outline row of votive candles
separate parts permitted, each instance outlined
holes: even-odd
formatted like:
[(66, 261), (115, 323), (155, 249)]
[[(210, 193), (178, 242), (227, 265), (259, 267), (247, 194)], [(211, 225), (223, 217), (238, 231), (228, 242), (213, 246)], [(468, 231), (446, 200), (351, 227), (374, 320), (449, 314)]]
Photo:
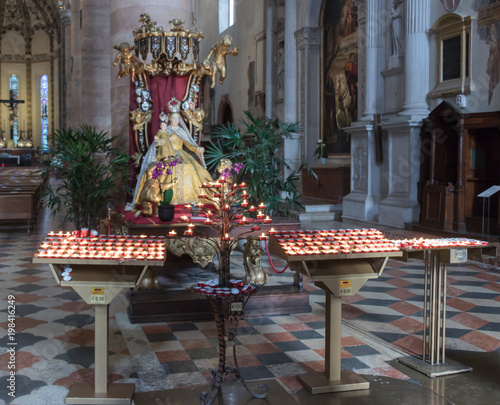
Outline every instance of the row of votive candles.
[(402, 249), (421, 249), (444, 248), (462, 247), (473, 246), (483, 246), (488, 245), (488, 241), (481, 241), (472, 239), (462, 238), (442, 238), (438, 239), (420, 238), (413, 238), (415, 239), (393, 240), (391, 241)]
[(399, 247), (387, 240), (381, 232), (375, 229), (353, 229), (345, 230), (302, 231), (294, 231), (276, 232), (274, 235), (281, 247), (286, 254), (291, 256), (300, 255), (328, 255), (335, 254), (368, 253), (398, 251)]
[(144, 235), (138, 236), (123, 237), (119, 236), (113, 237), (79, 238), (72, 236), (50, 235), (41, 243), (41, 244), (36, 256), (39, 258), (61, 258), (84, 259), (103, 259), (126, 260), (163, 260), (165, 255), (165, 237), (148, 237)]

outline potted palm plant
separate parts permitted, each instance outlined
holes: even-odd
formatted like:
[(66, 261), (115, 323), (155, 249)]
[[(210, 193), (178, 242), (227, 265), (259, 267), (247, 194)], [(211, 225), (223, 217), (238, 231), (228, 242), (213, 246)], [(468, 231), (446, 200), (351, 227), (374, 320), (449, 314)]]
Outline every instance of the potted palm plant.
[[(62, 223), (72, 222), (77, 229), (85, 228), (96, 229), (100, 218), (104, 217), (104, 212), (107, 206), (124, 198), (127, 187), (129, 156), (113, 145), (116, 137), (109, 137), (107, 132), (97, 131), (95, 127), (82, 123), (78, 129), (61, 129), (54, 132), (51, 136), (54, 146), (53, 153), (58, 159), (58, 182), (45, 182), (45, 205), (51, 209), (53, 217), (60, 211), (66, 212)], [(50, 166), (41, 173), (42, 178), (47, 178), (51, 170)]]
[[(250, 199), (255, 203), (264, 202), (269, 214), (290, 216), (291, 211), (303, 207), (299, 200), (302, 195), (296, 184), (303, 169), (307, 170), (308, 174), (316, 177), (315, 173), (306, 163), (302, 162), (297, 169), (292, 171), (289, 165), (279, 152), (282, 147), (285, 139), (300, 131), (300, 123), (289, 123), (274, 119), (254, 117), (250, 112), (245, 111), (246, 119), (242, 119), (243, 131), (239, 130), (234, 124), (229, 123), (218, 128), (214, 134), (215, 142), (208, 146), (205, 153), (206, 161), (210, 167), (216, 167), (222, 159), (228, 159), (235, 163), (243, 164), (237, 179), (246, 183)], [(290, 172), (284, 177), (284, 169)]]

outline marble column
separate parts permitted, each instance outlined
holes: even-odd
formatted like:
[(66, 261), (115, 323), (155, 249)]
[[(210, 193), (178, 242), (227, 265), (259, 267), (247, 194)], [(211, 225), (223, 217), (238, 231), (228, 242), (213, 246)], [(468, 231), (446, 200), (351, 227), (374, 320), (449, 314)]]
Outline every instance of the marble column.
[(378, 205), (380, 198), (381, 172), (381, 164), (376, 162), (376, 143), (374, 125), (367, 125), (359, 124), (348, 129), (351, 136), (351, 192), (343, 200), (343, 208), (342, 217), (346, 219), (351, 219), (365, 221), (378, 221)]
[(81, 33), (80, 26), (80, 0), (72, 0), (71, 5), (71, 44), (70, 65), (68, 73), (68, 88), (67, 111), (67, 126), (75, 128), (79, 126), (82, 121), (81, 86), (81, 48), (80, 37)]
[(365, 51), (364, 59), (365, 71), (365, 103), (361, 120), (373, 120), (373, 115), (382, 112), (383, 102), (383, 81), (380, 73), (383, 68), (383, 34), (382, 30), (383, 26), (385, 8), (383, 0), (366, 0), (364, 14), (365, 29), (366, 34), (364, 39), (360, 33), (361, 38), (360, 40), (365, 42), (363, 47)]
[(379, 221), (381, 224), (399, 227), (404, 227), (405, 222), (416, 222), (419, 218), (420, 208), (417, 198), (417, 184), (419, 180), (420, 172), (420, 157), (421, 149), (420, 140), (421, 120), (414, 121), (396, 121), (383, 123), (383, 127), (388, 133), (388, 196), (379, 205)]
[[(174, 18), (184, 19), (187, 28), (192, 28), (192, 10), (191, 1), (179, 0), (171, 0), (167, 2), (159, 2), (155, 0), (144, 0), (140, 2), (133, 0), (110, 0), (110, 37), (111, 61), (118, 52), (111, 48), (123, 42), (134, 44), (133, 29), (140, 27), (139, 19), (141, 13), (148, 13), (157, 24), (167, 30), (171, 26), (167, 23)], [(119, 70), (117, 66), (111, 66), (111, 71), (107, 79), (111, 81), (111, 121), (112, 125), (111, 134), (120, 138), (128, 147), (129, 137), (129, 120), (130, 76), (116, 79)], [(201, 58), (206, 56), (201, 54)]]
[(82, 15), (81, 24), (81, 63), (82, 71), (81, 78), (82, 90), (81, 94), (82, 100), (82, 121), (103, 131), (111, 132), (110, 74), (111, 66), (110, 25), (110, 5), (108, 1), (94, 0), (81, 0), (81, 11)]
[(272, 79), (274, 62), (273, 64), (273, 51), (274, 39), (273, 24), (274, 4), (274, 0), (267, 0), (266, 3), (266, 75), (265, 108), (265, 114), (267, 118), (272, 118), (273, 97), (273, 81)]
[[(284, 122), (297, 122), (297, 48), (294, 34), (296, 30), (297, 22), (297, 0), (285, 0), (285, 42), (284, 97)], [(293, 134), (293, 137), (284, 139), (284, 157), (291, 169), (285, 169), (285, 177), (298, 168), (300, 160), (300, 134)]]
[(60, 22), (61, 26), (61, 42), (59, 64), (60, 68), (59, 83), (59, 109), (60, 113), (59, 120), (59, 128), (66, 128), (67, 106), (67, 96), (68, 76), (70, 64), (69, 63), (69, 56), (71, 53), (71, 10), (64, 8), (66, 9), (61, 10), (61, 18)]
[(379, 223), (387, 225), (403, 227), (405, 223), (419, 221), (420, 210), (417, 195), (420, 172), (420, 155), (421, 151), (420, 134), (422, 121), (429, 113), (426, 97), (429, 89), (429, 40), (427, 34), (429, 28), (430, 0), (406, 0), (405, 9), (405, 53), (404, 57), (405, 89), (405, 100), (402, 111), (396, 116), (381, 124), (388, 133), (388, 196), (379, 204)]
[(430, 0), (406, 0), (405, 15), (405, 53), (404, 58), (405, 62), (405, 102), (401, 115), (410, 116), (412, 120), (417, 119), (421, 119), (428, 115), (429, 111), (426, 97), (429, 90), (429, 40), (427, 32), (430, 28), (429, 22), (430, 16)]
[(309, 163), (316, 163), (316, 159), (313, 154), (317, 146), (317, 142), (320, 137), (320, 110), (321, 102), (320, 97), (321, 93), (320, 88), (320, 61), (321, 27), (304, 27), (295, 33), (299, 55), (299, 118), (303, 126), (304, 138), (304, 142), (302, 146), (304, 153), (303, 159)]

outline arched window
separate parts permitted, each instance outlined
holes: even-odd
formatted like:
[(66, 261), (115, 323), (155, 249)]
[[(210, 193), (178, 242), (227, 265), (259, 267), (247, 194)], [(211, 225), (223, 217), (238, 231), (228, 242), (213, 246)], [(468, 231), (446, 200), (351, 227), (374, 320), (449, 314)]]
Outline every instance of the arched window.
[[(18, 137), (18, 129), (19, 131), (18, 122), (18, 107), (16, 106), (10, 113), (10, 117), (9, 117), (11, 128), (12, 139), (14, 140), (14, 144), (17, 145)], [(14, 73), (10, 78), (10, 82), (9, 86), (10, 92), (10, 98), (18, 99), (19, 89), (19, 83), (18, 78)]]
[(41, 105), (41, 137), (42, 153), (48, 153), (49, 151), (48, 135), (49, 131), (48, 102), (48, 77), (46, 74), (41, 76), (40, 83)]
[(225, 31), (226, 29), (234, 24), (234, 0), (219, 0), (219, 33)]

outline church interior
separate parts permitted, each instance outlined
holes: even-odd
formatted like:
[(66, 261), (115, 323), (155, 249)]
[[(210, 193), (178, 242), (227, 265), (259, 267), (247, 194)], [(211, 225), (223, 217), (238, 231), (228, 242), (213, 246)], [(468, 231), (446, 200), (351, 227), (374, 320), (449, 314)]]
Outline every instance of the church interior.
[(173, 0), (168, 2), (123, 0), (0, 0), (0, 311), (0, 404), (278, 404), (488, 404), (498, 402), (500, 357), (500, 263), (498, 253), (500, 230), (500, 85), (500, 0)]

